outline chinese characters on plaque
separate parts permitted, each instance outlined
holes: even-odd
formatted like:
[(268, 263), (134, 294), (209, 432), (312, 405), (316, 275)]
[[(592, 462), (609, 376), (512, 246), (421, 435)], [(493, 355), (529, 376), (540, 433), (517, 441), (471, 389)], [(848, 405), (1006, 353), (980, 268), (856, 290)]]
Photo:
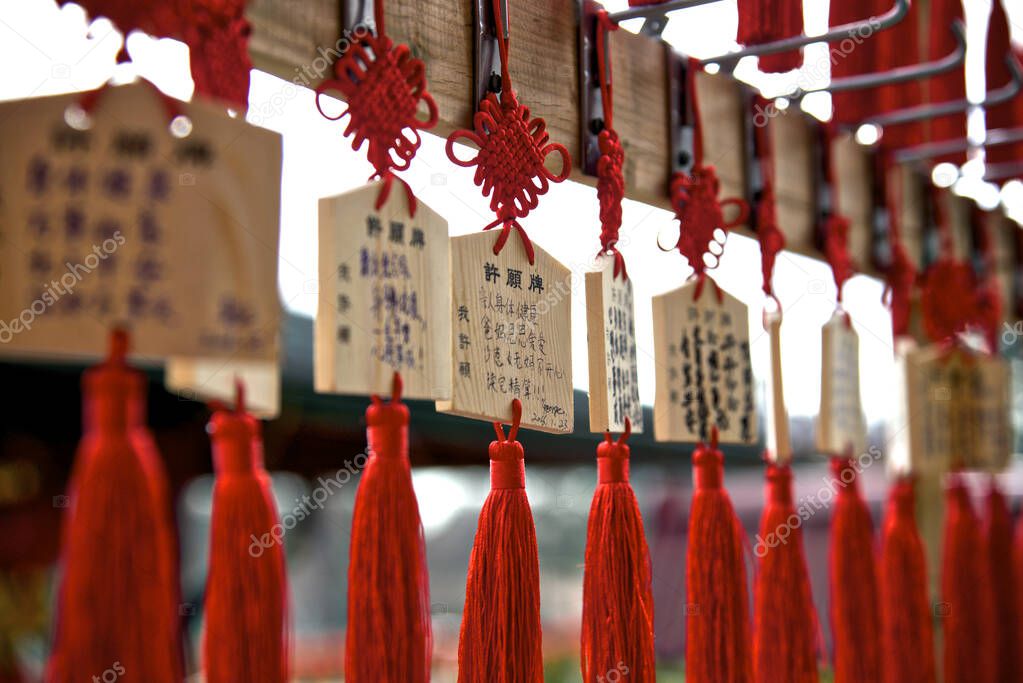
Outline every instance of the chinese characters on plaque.
[(0, 179), (0, 350), (79, 354), (103, 354), (111, 325), (127, 325), (135, 351), (150, 357), (176, 356), (275, 362), (280, 309), (277, 288), (277, 251), (280, 205), (281, 142), (278, 134), (251, 126), (208, 103), (179, 104), (194, 126), (191, 135), (178, 139), (169, 132), (166, 109), (149, 85), (135, 84), (105, 90), (87, 128), (78, 130), (65, 123), (65, 112), (79, 96), (61, 96), (0, 103), (0, 145), (5, 150)]
[(653, 299), (656, 375), (656, 390), (654, 410), (654, 429), (656, 441), (709, 441), (712, 426), (717, 426), (721, 443), (752, 443), (758, 437), (749, 346), (748, 313), (744, 304), (724, 291), (719, 303), (713, 282), (708, 280), (699, 299), (694, 300), (695, 281)]
[(958, 349), (951, 351), (933, 346), (899, 352), (897, 360), (899, 393), (897, 418), (890, 426), (893, 441), (892, 466), (900, 471), (937, 472), (961, 468), (999, 472), (1007, 466), (1012, 448), (1010, 414), (1010, 372), (1005, 359), (975, 354)]
[(319, 265), (320, 281), (315, 333), (315, 387), (318, 392), (346, 394), (389, 394), (394, 371), (400, 372), (404, 383), (403, 395), (409, 398), (445, 399), (450, 396), (451, 371), (450, 268), (447, 222), (420, 201), (414, 217), (409, 216), (406, 194), (394, 190), (380, 211), (375, 208), (381, 180), (339, 196), (320, 199)]
[(624, 432), (626, 416), (634, 432), (643, 432), (643, 414), (639, 395), (633, 293), (631, 281), (614, 277), (612, 259), (605, 258), (598, 271), (585, 273), (589, 367), (590, 431), (595, 432)]
[(453, 359), (451, 400), (437, 402), (438, 410), (485, 420), (510, 422), (512, 400), (518, 398), (522, 405), (521, 426), (549, 432), (566, 433), (572, 431), (574, 418), (571, 367), (571, 283), (569, 270), (535, 244), (535, 264), (530, 264), (518, 235), (512, 234), (498, 255), (493, 253), (496, 232), (480, 232), (451, 239), (452, 296), (452, 353)]
[(820, 409), (817, 424), (817, 448), (826, 455), (858, 454), (866, 445), (866, 424), (861, 406), (859, 382), (858, 336), (842, 313), (835, 313), (822, 329), (822, 364)]

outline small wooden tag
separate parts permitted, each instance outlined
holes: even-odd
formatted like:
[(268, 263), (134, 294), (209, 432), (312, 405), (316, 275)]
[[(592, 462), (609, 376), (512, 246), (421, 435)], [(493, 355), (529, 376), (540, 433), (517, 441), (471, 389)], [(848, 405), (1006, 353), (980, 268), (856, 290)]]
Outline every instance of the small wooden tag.
[(817, 448), (827, 456), (844, 454), (848, 452), (859, 453), (866, 445), (866, 421), (862, 410), (859, 383), (859, 373), (858, 336), (841, 313), (836, 312), (822, 328), (822, 364), (820, 409), (817, 424)]
[(757, 438), (757, 419), (753, 391), (753, 380), (749, 350), (748, 309), (740, 300), (723, 291), (723, 303), (718, 303), (713, 282), (708, 280), (699, 299), (694, 301), (695, 281), (652, 299), (655, 344), (656, 390), (654, 413), (655, 440), (692, 442), (709, 440), (712, 425), (718, 427), (720, 443), (754, 443)]
[(599, 270), (585, 274), (589, 368), (589, 411), (591, 432), (622, 432), (625, 428), (625, 417), (629, 418), (633, 432), (643, 432), (643, 413), (639, 395), (632, 281), (614, 277), (612, 258), (602, 257)]
[(856, 142), (854, 132), (840, 134), (834, 138), (831, 152), (833, 156), (837, 188), (833, 201), (838, 212), (850, 221), (850, 228), (848, 232), (848, 251), (854, 262), (865, 265), (872, 263), (871, 246), (871, 237), (873, 229), (873, 171), (872, 160), (866, 148)]
[(437, 401), (437, 410), (484, 420), (511, 422), (513, 398), (522, 402), (521, 427), (565, 434), (573, 430), (574, 413), (571, 356), (571, 278), (569, 269), (534, 244), (536, 262), (531, 266), (519, 236), (513, 232), (498, 255), (493, 252), (497, 231), (477, 233), (451, 238), (452, 288), (452, 348), (453, 364), (451, 401)]
[(148, 85), (139, 83), (104, 90), (87, 130), (70, 128), (64, 113), (77, 104), (78, 94), (0, 103), (0, 146), (4, 151), (0, 183), (0, 353), (89, 356), (105, 353), (111, 325), (130, 327), (133, 351), (148, 358), (175, 356), (275, 361), (280, 310), (277, 280), (280, 202), (281, 136), (249, 125), (207, 102), (178, 103), (194, 127), (190, 135), (180, 140), (169, 133), (166, 108)]
[(784, 400), (781, 354), (781, 315), (769, 316), (767, 331), (770, 343), (770, 362), (771, 368), (766, 385), (767, 399), (766, 448), (767, 456), (773, 463), (791, 463), (792, 453), (788, 415)]
[(280, 370), (278, 364), (255, 361), (226, 361), (219, 359), (200, 359), (172, 357), (167, 360), (165, 367), (164, 384), (168, 390), (190, 400), (203, 401), (219, 400), (228, 405), (234, 405), (236, 395), (235, 380), (240, 378), (245, 388), (245, 403), (247, 411), (262, 419), (272, 419), (277, 417), (281, 411)]
[(814, 194), (812, 131), (807, 116), (797, 107), (790, 107), (783, 111), (776, 110), (774, 116), (761, 123), (768, 125), (772, 142), (775, 190), (776, 196), (776, 221), (786, 238), (786, 242), (791, 245), (807, 244), (814, 231), (816, 202)]
[(321, 393), (390, 395), (393, 372), (400, 371), (404, 384), (403, 395), (408, 398), (443, 399), (450, 398), (451, 367), (450, 273), (447, 221), (420, 201), (414, 218), (409, 217), (406, 193), (395, 187), (379, 212), (375, 207), (381, 180), (338, 196), (319, 200), (319, 291), (315, 333), (315, 390)]

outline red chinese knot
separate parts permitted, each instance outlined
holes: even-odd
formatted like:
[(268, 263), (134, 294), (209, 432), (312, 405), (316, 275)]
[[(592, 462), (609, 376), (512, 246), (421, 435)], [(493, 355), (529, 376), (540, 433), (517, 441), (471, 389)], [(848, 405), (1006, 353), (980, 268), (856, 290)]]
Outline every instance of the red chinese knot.
[[(389, 37), (382, 33), (378, 35), (367, 35), (345, 53), (335, 66), (335, 79), (326, 81), (317, 88), (317, 107), (322, 115), (331, 120), (349, 119), (344, 134), (352, 137), (352, 148), (358, 150), (368, 141), (368, 159), (376, 171), (375, 175), (386, 181), (378, 203), (378, 209), (386, 198), (394, 170), (407, 170), (422, 141), (418, 131), (433, 128), (438, 118), (437, 105), (427, 90), (424, 63), (413, 57), (407, 44), (395, 45)], [(340, 91), (349, 104), (346, 110), (337, 116), (331, 116), (324, 112), (320, 104), (320, 95), (329, 90)], [(420, 101), (426, 104), (428, 117), (424, 120), (417, 117)], [(414, 198), (406, 185), (411, 207), (414, 207)]]
[[(691, 174), (675, 173), (670, 184), (670, 199), (681, 229), (676, 247), (685, 258), (698, 276), (702, 277), (707, 269), (716, 267), (717, 263), (709, 266), (705, 261), (705, 255), (711, 253), (709, 247), (712, 242), (723, 244), (715, 238), (715, 231), (719, 229), (725, 231), (744, 222), (749, 209), (745, 201), (735, 198), (719, 201), (718, 196), (720, 184), (713, 167), (701, 166), (693, 169)], [(740, 213), (733, 221), (726, 223), (723, 214), (723, 208), (730, 205), (736, 206)]]

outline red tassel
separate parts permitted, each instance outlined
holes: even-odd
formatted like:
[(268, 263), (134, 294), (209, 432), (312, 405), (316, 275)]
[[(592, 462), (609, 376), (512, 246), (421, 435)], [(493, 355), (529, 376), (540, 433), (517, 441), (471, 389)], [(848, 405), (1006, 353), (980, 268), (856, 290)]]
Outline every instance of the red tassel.
[[(801, 0), (738, 0), (738, 8), (739, 16), (737, 41), (741, 44), (751, 46), (797, 36), (803, 34), (803, 10)], [(783, 73), (800, 67), (803, 60), (801, 49), (784, 52), (762, 55), (758, 57), (760, 70), (767, 73)]]
[(793, 503), (791, 467), (785, 465), (767, 465), (766, 501), (760, 526), (760, 535), (753, 552), (760, 558), (754, 586), (754, 666), (757, 683), (815, 683), (819, 680), (816, 653), (817, 624), (803, 543), (800, 518)]
[[(954, 21), (959, 20), (965, 23), (962, 0), (931, 0), (930, 32), (928, 60), (936, 60), (949, 54), (955, 49), (957, 43), (950, 29)], [(966, 98), (965, 67), (961, 66), (951, 71), (928, 80), (929, 100), (934, 103), (941, 103)], [(967, 133), (966, 114), (958, 113), (953, 115), (938, 117), (930, 121), (930, 141), (940, 141), (963, 138)], [(934, 162), (943, 161), (959, 164), (965, 162), (965, 154), (960, 153), (944, 156)]]
[(944, 616), (944, 683), (996, 683), (992, 677), (994, 646), (990, 617), (992, 608), (983, 537), (979, 520), (973, 508), (966, 486), (959, 475), (953, 474), (947, 491), (943, 551), (942, 596)]
[(182, 654), (178, 621), (179, 588), (177, 583), (175, 543), (164, 472), (151, 437), (144, 425), (146, 383), (143, 375), (125, 364), (129, 338), (122, 330), (113, 332), (108, 360), (83, 375), (83, 436), (77, 451), (70, 486), (70, 502), (63, 534), (62, 580), (60, 585), (55, 640), (47, 681), (63, 683), (101, 677), (108, 671), (125, 672), (148, 683), (169, 683), (182, 681)]
[[(854, 35), (847, 40), (830, 46), (832, 78), (841, 78), (865, 74), (876, 70), (876, 37), (864, 36), (857, 41)], [(877, 89), (832, 93), (832, 99), (834, 112), (833, 119), (838, 125), (858, 125), (868, 116), (876, 112), (878, 105)], [(865, 2), (839, 1), (829, 3), (829, 26), (834, 27), (866, 20), (885, 11), (890, 0), (869, 0)]]
[(355, 683), (425, 683), (429, 680), (432, 650), (432, 638), (428, 575), (423, 531), (412, 481), (408, 450), (409, 409), (400, 401), (402, 386), (400, 375), (395, 373), (392, 400), (386, 404), (375, 397), (367, 412), (368, 461), (359, 483), (354, 507), (348, 580), (348, 614), (345, 659), (346, 680)]
[[(987, 35), (986, 62), (986, 89), (991, 90), (1004, 86), (1012, 78), (1004, 58), (1012, 52), (1009, 23), (1002, 0), (993, 0)], [(986, 126), (988, 130), (1015, 128), (1023, 118), (1023, 98), (1016, 97), (1009, 102), (985, 109)], [(996, 164), (1011, 162), (1019, 158), (1017, 154), (1021, 146), (1017, 143), (989, 147), (985, 149), (986, 162)]]
[(715, 427), (709, 447), (701, 443), (694, 452), (694, 491), (689, 522), (687, 560), (687, 588), (686, 677), (695, 683), (749, 683), (753, 680), (747, 578), (743, 552), (744, 533), (723, 483), (723, 455), (717, 448), (717, 431)]
[[(893, 27), (877, 32), (870, 47), (876, 49), (875, 66), (877, 70), (886, 70), (913, 65), (922, 61), (924, 56), (920, 48), (920, 3), (912, 3), (908, 15)], [(919, 105), (923, 100), (923, 92), (920, 79), (902, 83), (883, 86), (877, 89), (877, 102), (880, 112), (887, 112)], [(893, 150), (923, 143), (923, 127), (916, 123), (890, 126), (883, 131), (882, 145), (885, 150)]]
[(639, 507), (629, 480), (629, 448), (626, 442), (632, 427), (626, 417), (626, 432), (616, 443), (608, 433), (597, 449), (598, 481), (589, 513), (584, 573), (581, 642), (582, 656), (581, 660), (582, 680), (587, 683), (621, 679), (636, 683), (652, 683), (656, 680), (653, 623), (653, 604), (650, 560)]
[(936, 679), (933, 624), (925, 550), (916, 524), (914, 481), (907, 477), (896, 482), (891, 490), (883, 529), (879, 578), (882, 620), (882, 635), (885, 683), (934, 683)]
[(861, 683), (880, 680), (882, 672), (879, 639), (880, 623), (872, 521), (869, 509), (860, 492), (854, 461), (847, 458), (833, 458), (831, 462), (832, 472), (839, 484), (832, 521), (830, 556), (831, 596), (835, 683)]
[(524, 453), (521, 444), (515, 440), (521, 415), (521, 404), (516, 398), (513, 402), (513, 422), (506, 439), (500, 423), (493, 424), (498, 438), (489, 445), (491, 491), (481, 511), (468, 569), (465, 601), (459, 644), (459, 683), (543, 683), (540, 610), (539, 567), (534, 522), (525, 491)]
[(1023, 676), (1023, 665), (1021, 661), (1019, 637), (1018, 586), (1011, 559), (1013, 551), (1013, 521), (1007, 502), (993, 477), (986, 501), (986, 524), (987, 558), (991, 590), (993, 595), (994, 625), (993, 633), (995, 649), (993, 681), (1019, 681)]
[[(1017, 613), (1020, 617), (1020, 621), (1023, 621), (1023, 515), (1019, 515), (1015, 525), (1014, 541), (1012, 551), (1012, 562), (1015, 581), (1015, 585), (1020, 588), (1016, 591), (1016, 603)], [(1021, 657), (1023, 657), (1023, 628), (1017, 632), (1017, 646)]]
[(260, 423), (245, 411), (243, 390), (239, 382), (235, 410), (219, 409), (212, 417), (207, 430), (211, 437), (216, 478), (213, 490), (209, 561), (205, 598), (205, 632), (203, 642), (203, 656), (208, 683), (235, 683), (242, 681), (282, 683), (288, 679), (287, 589), (284, 554), (279, 535), (274, 533), (280, 526), (269, 477), (264, 468)]

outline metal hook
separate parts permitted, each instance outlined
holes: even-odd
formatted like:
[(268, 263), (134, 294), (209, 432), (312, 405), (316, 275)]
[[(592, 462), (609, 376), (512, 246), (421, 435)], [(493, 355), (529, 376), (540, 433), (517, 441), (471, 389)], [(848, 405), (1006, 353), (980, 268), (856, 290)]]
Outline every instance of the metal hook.
[[(475, 107), (478, 111), (479, 102), (485, 98), (488, 92), (500, 92), (504, 86), (501, 82), (502, 65), (498, 40), (497, 20), (493, 11), (493, 0), (477, 0), (474, 4), (474, 56)], [(509, 36), (509, 23), (507, 7), (507, 0), (499, 0), (502, 23), (501, 30), (506, 41)]]
[(966, 57), (966, 47), (965, 26), (959, 21), (954, 21), (950, 28), (956, 41), (956, 47), (951, 53), (935, 61), (897, 68), (886, 71), (851, 76), (832, 80), (827, 86), (807, 90), (798, 89), (785, 97), (791, 100), (798, 100), (812, 92), (828, 92), (833, 93), (874, 88), (928, 78), (950, 71), (962, 65)]
[(641, 18), (645, 20), (641, 32), (644, 35), (652, 37), (660, 37), (668, 23), (668, 13), (689, 8), (714, 3), (720, 0), (671, 0), (657, 4), (633, 7), (619, 12), (609, 14), (610, 20), (616, 23), (632, 19)]
[(967, 137), (951, 140), (932, 142), (895, 151), (894, 158), (897, 163), (909, 163), (922, 161), (936, 157), (967, 151), (974, 148), (987, 148), (1016, 143), (1023, 142), (1023, 128), (1009, 128), (1005, 129), (996, 129), (987, 131), (984, 141), (980, 142), (973, 142)]
[(1003, 163), (987, 165), (983, 179), (986, 181), (992, 182), (1016, 178), (1023, 177), (1023, 161), (1012, 161)]
[(815, 36), (801, 35), (767, 43), (745, 47), (738, 51), (717, 56), (702, 60), (701, 65), (719, 64), (726, 69), (732, 69), (738, 61), (747, 56), (756, 56), (796, 50), (808, 45), (821, 42), (829, 43), (859, 35), (869, 36), (879, 31), (892, 27), (906, 17), (910, 8), (911, 0), (896, 0), (895, 5), (880, 17), (876, 17), (835, 27), (824, 34)]
[(975, 105), (967, 99), (963, 99), (942, 103), (929, 103), (870, 117), (864, 122), (882, 127), (925, 120), (967, 111), (973, 106), (988, 108), (1005, 103), (1013, 99), (1023, 87), (1023, 68), (1016, 57), (1011, 54), (1004, 58), (1012, 76), (1010, 82), (1004, 86), (988, 93), (982, 102)]

